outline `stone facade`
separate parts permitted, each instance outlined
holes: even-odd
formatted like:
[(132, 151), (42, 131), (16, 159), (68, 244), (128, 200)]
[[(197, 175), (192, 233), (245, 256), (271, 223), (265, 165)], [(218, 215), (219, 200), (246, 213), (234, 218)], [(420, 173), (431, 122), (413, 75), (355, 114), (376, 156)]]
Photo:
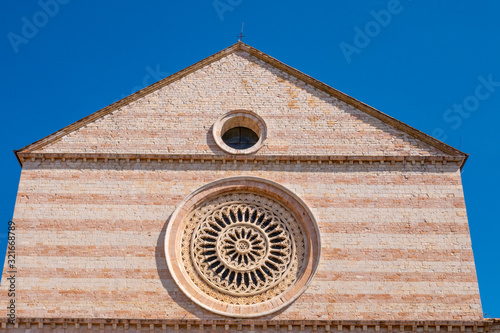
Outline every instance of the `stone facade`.
[[(466, 155), (349, 97), (338, 93), (241, 42), (197, 64), (17, 152), (22, 170), (15, 210), (17, 253), (16, 305), (19, 331), (30, 329), (34, 332), (52, 328), (66, 330), (139, 330), (143, 329), (242, 330), (297, 330), (404, 331), (413, 330), (484, 331), (499, 324), (483, 321), (460, 174)], [(321, 239), (319, 263), (314, 276), (303, 293), (289, 305), (275, 313), (244, 320), (233, 319), (200, 307), (181, 290), (168, 269), (164, 248), (169, 218), (185, 198), (205, 185), (229, 177), (257, 177), (279, 184), (301, 199), (315, 218)], [(267, 137), (258, 151), (248, 155), (232, 155), (220, 149), (212, 134), (212, 127), (218, 118), (231, 110), (250, 110), (266, 121)], [(9, 301), (6, 291), (8, 273), (4, 270), (1, 290), (0, 307), (6, 308)]]

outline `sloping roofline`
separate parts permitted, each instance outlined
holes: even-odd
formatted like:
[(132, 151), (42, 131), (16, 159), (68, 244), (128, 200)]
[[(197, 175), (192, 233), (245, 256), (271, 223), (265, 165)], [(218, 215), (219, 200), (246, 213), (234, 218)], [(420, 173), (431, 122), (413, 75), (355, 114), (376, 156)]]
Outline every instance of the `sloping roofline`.
[(273, 66), (350, 105), (432, 146), (444, 152), (449, 155), (457, 157), (463, 157), (462, 168), (469, 155), (410, 126), (368, 105), (317, 80), (242, 42), (238, 42), (182, 70), (146, 87), (67, 126), (58, 131), (32, 143), (18, 150), (14, 151), (19, 162), (22, 165), (21, 159), (19, 154), (28, 154), (43, 147), (84, 126), (120, 108), (129, 104), (202, 68), (228, 55), (240, 50), (244, 51), (257, 58)]

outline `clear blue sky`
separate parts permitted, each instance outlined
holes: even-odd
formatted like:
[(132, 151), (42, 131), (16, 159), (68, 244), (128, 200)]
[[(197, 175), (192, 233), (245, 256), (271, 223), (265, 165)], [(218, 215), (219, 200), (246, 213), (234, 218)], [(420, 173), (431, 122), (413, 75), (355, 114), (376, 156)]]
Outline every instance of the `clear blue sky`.
[(20, 168), (12, 150), (21, 148), (74, 122), (167, 75), (172, 74), (236, 42), (243, 20), (245, 24), (244, 42), (392, 116), (471, 154), (462, 175), (483, 308), (488, 317), (500, 317), (499, 200), (500, 181), (497, 173), (500, 162), (498, 130), (500, 102), (500, 1), (424, 0), (309, 1), (213, 0), (204, 1), (56, 0), (26, 1), (3, 0), (0, 4), (0, 73), (1, 141), (0, 259), (5, 248), (6, 224), (12, 217), (20, 172)]

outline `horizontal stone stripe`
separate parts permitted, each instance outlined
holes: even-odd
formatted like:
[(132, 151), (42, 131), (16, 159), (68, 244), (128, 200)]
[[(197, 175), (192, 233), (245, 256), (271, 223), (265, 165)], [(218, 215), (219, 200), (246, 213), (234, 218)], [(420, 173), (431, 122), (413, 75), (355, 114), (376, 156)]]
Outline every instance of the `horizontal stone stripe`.
[(307, 189), (303, 189), (304, 197), (314, 197), (321, 193), (321, 198), (333, 200), (359, 198), (383, 198), (392, 199), (397, 198), (401, 199), (414, 198), (420, 199), (425, 198), (436, 199), (453, 198), (464, 199), (463, 193), (460, 188), (441, 187), (435, 186), (438, 188), (419, 186), (380, 186), (358, 185), (356, 186), (334, 186), (337, 188), (331, 188), (328, 186), (319, 186), (315, 188)]
[(476, 275), (473, 273), (451, 273), (413, 272), (400, 272), (396, 273), (374, 272), (367, 271), (363, 272), (353, 272), (325, 271), (320, 271), (316, 272), (314, 279), (320, 281), (349, 281), (396, 282), (417, 282), (421, 281), (434, 282), (477, 282)]
[(32, 204), (21, 204), (17, 203), (14, 213), (14, 221), (18, 219), (31, 219), (35, 220), (41, 218), (74, 219), (74, 218), (91, 219), (97, 220), (106, 217), (112, 220), (124, 220), (133, 217), (139, 220), (153, 220), (162, 219), (167, 220), (171, 213), (175, 210), (175, 206), (165, 203), (165, 205), (95, 205), (89, 206), (85, 204), (59, 205), (54, 205), (42, 204), (38, 205)]
[(362, 303), (369, 303), (373, 302), (380, 303), (401, 303), (444, 304), (465, 304), (478, 303), (480, 300), (479, 294), (468, 295), (452, 294), (441, 295), (423, 294), (420, 293), (408, 295), (380, 294), (354, 294), (337, 293), (333, 295), (319, 294), (303, 294), (300, 298), (300, 302), (310, 302), (315, 304), (320, 303), (344, 303), (355, 302), (359, 304)]
[[(410, 310), (408, 304), (392, 304), (381, 304), (379, 309), (373, 307), (372, 311), (367, 311), (366, 306), (361, 308), (347, 309), (347, 305), (342, 309), (332, 309), (332, 306), (321, 304), (314, 304), (314, 314), (310, 309), (304, 308), (291, 308), (286, 313), (286, 318), (293, 319), (302, 319), (307, 320), (316, 313), (318, 317), (327, 318), (334, 320), (342, 319), (347, 321), (352, 320), (389, 320), (393, 321), (400, 320), (413, 320), (419, 322), (423, 320), (434, 320), (438, 321), (449, 320), (483, 320), (482, 313), (476, 309), (472, 310), (465, 304), (450, 310), (444, 305), (435, 304), (433, 310), (416, 308), (414, 305)], [(359, 333), (364, 331), (360, 328), (351, 332)], [(349, 329), (349, 325), (344, 325), (343, 329)], [(339, 305), (346, 305), (343, 302)]]
[[(28, 293), (24, 293), (21, 289), (17, 298), (21, 302), (39, 302), (44, 299), (50, 299), (50, 302), (74, 300), (77, 302), (83, 300), (87, 301), (91, 305), (93, 301), (107, 301), (120, 300), (131, 305), (136, 302), (168, 304), (168, 295), (166, 289), (162, 292), (154, 291), (120, 290), (83, 290), (75, 288), (68, 290), (32, 290)], [(479, 300), (479, 295), (458, 295), (454, 294), (440, 295), (419, 294), (411, 295), (367, 294), (338, 294), (330, 296), (326, 295), (311, 295), (305, 293), (298, 298), (297, 303), (321, 304), (336, 303), (345, 303), (356, 302), (358, 307), (364, 304), (369, 305), (374, 302), (384, 304), (391, 303), (406, 304), (404, 303), (419, 304), (466, 304), (477, 303)], [(181, 292), (177, 290), (174, 295)]]
[(78, 278), (103, 279), (108, 278), (119, 279), (160, 279), (160, 277), (169, 276), (168, 269), (165, 267), (161, 269), (145, 269), (139, 266), (135, 268), (131, 269), (107, 268), (76, 268), (72, 267), (62, 268), (54, 268), (47, 266), (48, 267), (36, 268), (24, 268), (20, 269), (23, 278), (43, 277), (44, 279), (55, 278)]
[[(63, 269), (61, 270), (73, 269), (80, 270), (84, 269), (107, 270), (130, 270), (139, 268), (146, 270), (167, 270), (167, 265), (162, 252), (162, 257), (154, 258), (155, 257), (149, 258), (129, 256), (109, 257), (99, 257), (98, 261), (87, 257), (73, 256), (51, 256), (49, 260), (48, 260), (41, 256), (36, 257), (32, 256), (27, 260), (23, 261), (22, 266), (22, 270), (39, 269), (45, 269), (56, 270)], [(91, 266), (89, 265), (89, 261), (91, 261)]]
[[(163, 110), (154, 106), (147, 112), (138, 111), (135, 116), (137, 121), (134, 125), (141, 128), (128, 127), (115, 132), (106, 127), (96, 127), (92, 126), (78, 129), (78, 136), (88, 137), (83, 140), (96, 140), (106, 138), (107, 140), (100, 143), (99, 148), (103, 149), (112, 145), (124, 149), (123, 142), (132, 143), (146, 147), (151, 146), (150, 142), (154, 140), (156, 150), (161, 144), (172, 145), (172, 138), (181, 138), (185, 140), (194, 136), (202, 138), (206, 135), (206, 130), (200, 130), (209, 120), (195, 113), (182, 112), (182, 122), (191, 123), (193, 127), (188, 131), (182, 126), (177, 127), (165, 126), (151, 128), (146, 122), (140, 121), (146, 118), (148, 122), (155, 121), (159, 123), (164, 123), (166, 119), (164, 112), (172, 112), (170, 118), (174, 116), (172, 109)], [(373, 128), (368, 127), (363, 130), (363, 137), (360, 137), (359, 126), (342, 128), (342, 131), (332, 131), (330, 126), (326, 127), (325, 123), (328, 118), (315, 124), (313, 135), (317, 137), (313, 144), (323, 143), (330, 146), (335, 142), (337, 147), (339, 142), (353, 141), (353, 145), (361, 140), (367, 145), (387, 148), (400, 146), (394, 142), (388, 136)], [(297, 136), (303, 133), (302, 128), (294, 128), (289, 125), (296, 123), (304, 123), (304, 116), (268, 114), (269, 122), (280, 122), (281, 126), (288, 125), (289, 133), (297, 132)], [(57, 151), (62, 148), (69, 149), (77, 147), (81, 149), (89, 148), (77, 141), (68, 141), (57, 142), (58, 149), (48, 146), (43, 147), (41, 151)], [(352, 119), (335, 113), (335, 122), (351, 123)], [(317, 103), (323, 107), (329, 109), (329, 115), (332, 109), (331, 105)], [(400, 144), (410, 145), (398, 137)], [(364, 123), (369, 123), (371, 119), (363, 119)], [(296, 144), (293, 140), (286, 145)], [(364, 114), (358, 117), (365, 118)], [(416, 146), (411, 148), (415, 150)]]
[[(61, 245), (57, 246), (45, 245), (40, 245), (38, 246), (24, 246), (16, 248), (16, 252), (19, 256), (32, 257), (66, 256), (73, 257), (77, 256), (82, 257), (90, 257), (94, 258), (123, 256), (124, 257), (136, 257), (147, 258), (150, 260), (155, 257), (156, 253), (160, 254), (164, 260), (164, 246), (130, 246), (126, 245), (122, 246), (112, 246), (104, 245), (96, 246), (82, 245), (78, 246), (72, 245)], [(23, 260), (30, 260), (26, 258)]]
[[(356, 249), (322, 248), (321, 260), (329, 260), (365, 261), (370, 260), (382, 262), (387, 261), (402, 260), (406, 260), (430, 262), (455, 262), (457, 261), (473, 263), (474, 260), (472, 250), (468, 249), (456, 250), (413, 250), (391, 249)], [(106, 245), (92, 246), (84, 245), (80, 246), (70, 245), (61, 245), (57, 246), (47, 245), (25, 245), (15, 250), (19, 256), (34, 257), (54, 256), (61, 257), (93, 257), (97, 258), (106, 257), (127, 257), (154, 258), (157, 252), (164, 260), (164, 246), (112, 246)]]
[(385, 260), (352, 260), (348, 259), (340, 260), (328, 260), (323, 257), (319, 264), (318, 273), (323, 271), (326, 275), (329, 272), (335, 273), (342, 272), (350, 272), (354, 274), (358, 272), (370, 272), (375, 274), (380, 273), (388, 274), (407, 273), (413, 273), (417, 272), (439, 274), (475, 274), (475, 266), (473, 261), (431, 261), (403, 259)]
[[(158, 269), (146, 269), (140, 266), (131, 269), (119, 268), (77, 268), (73, 267), (61, 268), (54, 268), (48, 265), (46, 267), (34, 268), (21, 268), (20, 271), (23, 278), (42, 277), (45, 279), (54, 278), (79, 278), (88, 277), (93, 279), (98, 278), (147, 279), (153, 279), (168, 276), (170, 276), (166, 267)], [(314, 280), (321, 281), (345, 281), (398, 282), (417, 282), (421, 281), (434, 282), (477, 282), (475, 274), (471, 273), (459, 273), (405, 272), (394, 273), (376, 272), (352, 272), (324, 271), (320, 270), (315, 275)]]
[(352, 207), (354, 210), (360, 207), (365, 208), (369, 207), (378, 208), (398, 208), (402, 207), (409, 208), (465, 208), (465, 203), (463, 198), (450, 198), (446, 197), (438, 198), (421, 197), (389, 198), (369, 197), (363, 198), (333, 198), (311, 197), (304, 195), (302, 198), (308, 202), (314, 202), (313, 207), (328, 207), (333, 208)]
[[(396, 303), (371, 303), (369, 307), (364, 303), (359, 305), (355, 302), (345, 303), (334, 303), (336, 302), (327, 304), (326, 312), (330, 314), (335, 313), (343, 313), (351, 311), (356, 314), (364, 313), (368, 310), (372, 310), (376, 314), (378, 308), (378, 318), (383, 318), (388, 314), (396, 316), (400, 315), (402, 319), (406, 319), (416, 313), (428, 313), (429, 315), (442, 313), (440, 317), (434, 317), (437, 319), (446, 320), (445, 313), (453, 314), (447, 319), (465, 319), (461, 316), (468, 314), (477, 316), (480, 309), (480, 303), (466, 304), (437, 304), (433, 304), (430, 306), (425, 303), (406, 304)], [(362, 318), (366, 320), (371, 318)], [(428, 311), (431, 309), (435, 311)], [(454, 316), (460, 316), (458, 318)]]
[(90, 247), (101, 246), (112, 246), (123, 249), (130, 246), (136, 246), (155, 247), (160, 236), (161, 228), (155, 232), (143, 231), (106, 231), (94, 230), (83, 233), (78, 231), (37, 231), (35, 230), (25, 231), (18, 237), (17, 241), (19, 247), (28, 246), (36, 242), (38, 246), (43, 245), (56, 247), (61, 246), (86, 246)]
[[(102, 293), (125, 292), (129, 292), (130, 294), (152, 292), (165, 295), (167, 291), (163, 285), (161, 280), (157, 278), (149, 279), (142, 279), (138, 278), (134, 279), (120, 278), (95, 278), (89, 276), (78, 278), (61, 278), (29, 277), (24, 277), (20, 274), (17, 289), (21, 295), (24, 290), (28, 289), (32, 292), (36, 291), (61, 293), (76, 293), (88, 291)], [(174, 287), (174, 281), (168, 278), (167, 283), (168, 288)]]
[(332, 247), (328, 248), (322, 248), (321, 259), (324, 260), (345, 260), (354, 261), (361, 260), (363, 261), (368, 260), (385, 261), (404, 260), (423, 261), (446, 262), (446, 261), (453, 262), (459, 261), (472, 262), (474, 261), (473, 253), (471, 249), (443, 250), (435, 250), (437, 249), (428, 250), (412, 249), (414, 250), (392, 249), (354, 248), (347, 249)]
[[(457, 261), (446, 261), (442, 262), (424, 261), (396, 260), (391, 261), (345, 260), (321, 260), (316, 277), (321, 276), (317, 274), (327, 274), (343, 272), (352, 274), (369, 272), (373, 273), (394, 274), (400, 273), (407, 274), (411, 274), (415, 272), (438, 274), (475, 274), (475, 269), (474, 262), (468, 261), (463, 262)], [(135, 269), (139, 267), (145, 270), (165, 270), (167, 266), (164, 258), (157, 258), (157, 260), (152, 260), (152, 258), (134, 257), (99, 257), (99, 260), (92, 260), (92, 268), (97, 270), (102, 269), (108, 270)], [(48, 267), (52, 270), (57, 269), (87, 269), (89, 265), (87, 257), (52, 256), (49, 261), (43, 257), (36, 257), (32, 256), (22, 263), (22, 270)]]
[[(72, 193), (63, 194), (51, 193), (33, 193), (19, 192), (17, 198), (16, 205), (22, 204), (32, 206), (39, 204), (48, 204), (63, 205), (80, 204), (84, 203), (89, 206), (98, 205), (166, 205), (182, 201), (185, 196), (172, 194), (144, 194), (140, 193), (134, 194), (123, 194), (119, 195)], [(371, 196), (371, 197), (350, 198), (338, 197), (334, 198), (310, 196), (304, 195), (303, 199), (307, 200), (314, 207), (351, 207), (355, 208), (362, 207), (375, 207), (373, 208), (394, 207), (431, 208), (465, 208), (465, 203), (463, 198), (447, 197), (435, 198), (431, 198), (424, 195), (420, 197), (396, 197), (392, 198)]]
[[(313, 186), (317, 184), (323, 184), (321, 186), (358, 184), (369, 185), (381, 185), (385, 187), (400, 185), (406, 186), (411, 185), (422, 186), (426, 185), (435, 186), (442, 185), (451, 186), (455, 185), (461, 186), (460, 176), (455, 172), (446, 173), (438, 172), (401, 171), (400, 167), (396, 168), (398, 172), (388, 172), (391, 170), (368, 171), (360, 169), (354, 177), (352, 171), (357, 168), (347, 165), (343, 166), (326, 164), (309, 166), (305, 164), (279, 166), (280, 172), (268, 173), (277, 167), (270, 165), (259, 165), (259, 171), (251, 164), (239, 164), (235, 167), (231, 164), (212, 164), (208, 161), (204, 163), (169, 163), (164, 160), (160, 163), (140, 164), (144, 166), (139, 169), (129, 170), (125, 168), (115, 169), (118, 165), (108, 162), (108, 168), (105, 163), (102, 169), (96, 169), (90, 168), (83, 173), (75, 170), (65, 168), (41, 169), (24, 169), (21, 176), (22, 182), (32, 180), (43, 185), (44, 180), (59, 180), (77, 183), (82, 180), (93, 181), (98, 175), (98, 180), (110, 181), (115, 187), (118, 182), (137, 182), (141, 184), (146, 181), (153, 184), (157, 181), (160, 185), (166, 182), (179, 183), (179, 173), (182, 173), (182, 183), (200, 183), (200, 174), (205, 175), (203, 179), (207, 182), (217, 179), (222, 176), (239, 174), (237, 167), (242, 170), (247, 169), (254, 172), (256, 176), (266, 175), (286, 186), (293, 184), (299, 184), (304, 187)], [(308, 168), (313, 169), (306, 173), (295, 174), (290, 175), (289, 172), (301, 172)], [(86, 163), (75, 163), (75, 168), (81, 169)], [(327, 174), (318, 171), (324, 169), (336, 172)], [(197, 170), (197, 173), (184, 172), (191, 169)], [(93, 162), (87, 162), (88, 167), (95, 166)], [(71, 168), (71, 161), (64, 164)], [(391, 167), (386, 165), (386, 169)]]
[[(193, 129), (187, 134), (185, 128), (156, 128), (152, 129), (147, 125), (150, 125), (140, 120), (145, 118), (149, 121), (154, 118), (158, 121), (165, 121), (165, 114), (162, 115), (159, 107), (156, 109), (152, 108), (146, 112), (139, 112), (135, 115), (136, 125), (140, 124), (147, 128), (128, 128), (111, 132), (109, 128), (89, 127), (85, 127), (78, 129), (78, 135), (93, 137), (110, 139), (113, 138), (125, 139), (129, 141), (140, 143), (154, 139), (156, 142), (171, 141), (166, 138), (176, 137), (179, 136), (189, 138), (191, 133), (197, 133), (201, 136), (205, 134), (207, 130), (199, 130)], [(199, 115), (194, 114), (183, 113), (182, 120), (185, 122), (199, 122)], [(161, 140), (161, 136), (165, 136), (165, 139)], [(50, 149), (48, 145), (46, 147)]]
[[(461, 223), (437, 223), (415, 222), (411, 223), (407, 222), (401, 222), (397, 223), (391, 222), (386, 223), (370, 222), (318, 222), (321, 233), (355, 233), (366, 232), (372, 234), (385, 233), (410, 234), (444, 234), (448, 233), (459, 234), (468, 234), (469, 229), (467, 224)], [(33, 220), (29, 219), (16, 219), (15, 221), (20, 229), (25, 230), (59, 230), (90, 231), (94, 230), (107, 231), (154, 231), (161, 230), (167, 221), (165, 220), (139, 220), (135, 219), (121, 220), (95, 219), (96, 220), (82, 219), (70, 219), (58, 220), (41, 218)]]
[(320, 222), (318, 223), (321, 233), (356, 233), (385, 234), (391, 233), (394, 234), (445, 234), (449, 233), (458, 234), (469, 234), (469, 229), (467, 224), (447, 223), (448, 222), (438, 223), (416, 222), (401, 222), (397, 223), (391, 222), (387, 223), (361, 222), (356, 223), (340, 222)]
[(86, 219), (84, 215), (81, 219), (65, 219), (59, 220), (43, 218), (33, 219), (19, 218), (15, 219), (18, 228), (22, 230), (37, 230), (42, 231), (46, 230), (63, 231), (67, 230), (78, 231), (93, 231), (97, 230), (102, 231), (129, 231), (133, 232), (142, 231), (160, 231), (166, 224), (168, 220), (154, 220), (132, 219), (123, 220), (117, 219), (112, 220), (108, 219)]
[(379, 294), (402, 295), (422, 294), (437, 295), (479, 295), (478, 284), (475, 282), (439, 282), (425, 281), (409, 282), (395, 281), (382, 283), (377, 281), (320, 281), (313, 280), (307, 290), (307, 294), (329, 294), (331, 295), (340, 293), (353, 294)]
[(19, 247), (31, 244), (35, 242), (39, 245), (44, 245), (56, 247), (59, 246), (88, 246), (90, 247), (104, 245), (109, 246), (113, 246), (122, 248), (130, 246), (156, 246), (161, 231), (159, 228), (156, 233), (143, 231), (103, 231), (97, 230), (89, 231), (84, 233), (76, 231), (58, 231), (54, 232), (50, 231), (25, 231), (19, 236), (17, 240)]
[[(404, 234), (338, 233), (325, 233), (321, 235), (323, 247), (333, 246), (345, 249), (361, 249), (365, 248), (378, 249), (394, 249), (417, 250), (443, 249), (452, 250), (470, 248), (470, 240), (468, 234), (428, 234), (408, 235)], [(156, 245), (157, 241), (160, 236), (160, 228), (156, 232), (148, 231), (108, 231), (94, 230), (83, 233), (76, 231), (67, 231), (61, 230), (56, 232), (44, 230), (36, 230), (24, 231), (17, 241), (20, 246), (28, 245), (35, 242), (39, 245), (66, 246), (74, 245), (75, 246), (98, 246), (103, 245), (121, 247), (127, 246)]]
[[(267, 118), (268, 126), (281, 127), (280, 131), (267, 140), (265, 145), (257, 155), (272, 153), (289, 152), (295, 154), (299, 154), (304, 152), (318, 154), (331, 151), (342, 152), (346, 155), (362, 152), (377, 155), (446, 156), (446, 153), (437, 150), (433, 153), (418, 151), (408, 142), (402, 140), (388, 144), (380, 144), (388, 139), (378, 131), (368, 127), (362, 129), (365, 134), (362, 138), (355, 129), (359, 127), (351, 123), (352, 128), (343, 128), (337, 132), (324, 121), (317, 122), (314, 130), (305, 131), (303, 126), (295, 126), (294, 122), (304, 124), (304, 118), (291, 123), (286, 121), (295, 118), (291, 116), (288, 120), (278, 115), (273, 115), (271, 119)], [(198, 129), (203, 127), (207, 128), (213, 123), (214, 119), (197, 119), (193, 124), (189, 118), (185, 120), (196, 128), (185, 130), (186, 123), (177, 123), (177, 127), (164, 128), (163, 126), (157, 129), (156, 135), (126, 135), (129, 129), (121, 129), (113, 141), (108, 138), (110, 131), (106, 131), (102, 128), (95, 128), (83, 134), (93, 139), (81, 141), (82, 137), (78, 139), (78, 143), (73, 142), (68, 146), (68, 141), (54, 149), (54, 147), (48, 146), (40, 150), (44, 152), (94, 152), (97, 150), (89, 147), (99, 145), (99, 151), (111, 151), (122, 152), (141, 151), (170, 153), (191, 151), (195, 153), (204, 148), (216, 147), (214, 143), (205, 141), (206, 131)], [(165, 120), (154, 117), (148, 127), (157, 126), (159, 122), (165, 122)], [(349, 124), (351, 119), (346, 119), (335, 117), (335, 122), (341, 122)], [(306, 132), (308, 140), (301, 140)], [(172, 113), (170, 118), (177, 118), (177, 114)], [(221, 153), (212, 149), (213, 154)], [(150, 114), (143, 114), (142, 117), (146, 117)], [(297, 139), (289, 140), (290, 136)], [(283, 138), (287, 141), (284, 146)], [(234, 99), (240, 100), (240, 96)], [(275, 125), (275, 121), (281, 123)], [(188, 113), (182, 112), (183, 116)], [(285, 124), (289, 125), (284, 129)], [(343, 140), (342, 144), (338, 143)]]
[(39, 302), (44, 299), (48, 299), (52, 302), (66, 300), (73, 300), (76, 302), (84, 300), (91, 306), (94, 301), (121, 301), (121, 303), (127, 303), (132, 307), (133, 303), (137, 302), (168, 303), (168, 295), (166, 290), (160, 291), (149, 291), (145, 290), (140, 292), (136, 290), (88, 290), (75, 288), (75, 289), (42, 290), (36, 289), (29, 292), (24, 292), (20, 289), (17, 298), (21, 302)]
[(18, 192), (18, 195), (16, 205), (22, 204), (32, 206), (47, 204), (59, 205), (84, 204), (89, 206), (100, 205), (158, 205), (167, 205), (173, 202), (181, 202), (185, 196), (168, 193), (169, 194), (145, 194), (141, 193), (135, 194), (127, 192), (120, 194), (104, 194), (68, 193), (64, 194), (52, 193), (28, 193)]
[[(31, 180), (25, 180), (21, 183), (20, 192), (33, 193), (55, 192), (60, 195), (77, 193), (96, 194), (121, 194), (125, 191), (129, 193), (135, 192), (161, 195), (177, 190), (187, 192), (204, 184), (198, 178), (191, 180), (182, 178), (182, 183), (178, 177), (168, 181), (160, 180), (136, 180), (132, 181), (126, 180), (103, 179), (99, 174), (84, 180), (74, 180), (69, 173), (68, 178), (59, 180), (42, 180), (38, 178)], [(318, 192), (330, 197), (350, 197), (354, 195), (358, 197), (369, 197), (373, 196), (384, 197), (402, 196), (411, 197), (417, 194), (424, 194), (428, 196), (440, 196), (463, 197), (462, 185), (456, 184), (434, 184), (430, 185), (406, 183), (396, 184), (366, 184), (362, 182), (348, 186), (344, 184), (323, 182), (305, 183), (290, 183), (290, 179), (282, 179), (291, 187), (300, 187), (300, 191), (313, 195)], [(58, 184), (58, 188), (54, 189), (54, 183)]]
[(439, 249), (444, 250), (450, 250), (471, 248), (469, 234), (415, 234), (411, 235), (407, 234), (374, 234), (368, 233), (322, 233), (321, 238), (322, 246), (349, 249), (360, 249), (364, 248), (379, 249), (395, 249), (418, 250), (435, 250)]
[[(479, 295), (477, 283), (471, 282), (429, 282), (425, 281), (413, 282), (405, 282), (397, 281), (381, 283), (376, 281), (315, 281), (308, 288), (306, 293), (311, 295), (324, 294), (337, 294), (341, 292), (347, 294), (389, 294), (393, 296), (400, 295), (410, 296), (414, 294), (425, 294), (430, 296), (447, 295)], [(107, 292), (111, 293), (125, 291), (131, 294), (138, 293), (153, 292), (166, 295), (167, 291), (159, 279), (137, 279), (115, 278), (94, 278), (90, 276), (82, 278), (54, 278), (24, 277), (20, 278), (16, 289), (20, 295), (25, 294), (22, 290), (29, 290), (28, 294), (35, 291), (62, 293), (79, 293), (87, 291), (103, 293)], [(167, 279), (168, 288), (175, 286), (173, 280)]]
[[(90, 208), (83, 204), (75, 204), (55, 207), (50, 205), (51, 210), (39, 210), (45, 207), (37, 204), (37, 211), (24, 204), (17, 204), (15, 212), (15, 221), (40, 221), (61, 220), (56, 222), (62, 224), (66, 221), (79, 221), (83, 222), (87, 220), (127, 221), (167, 220), (177, 203), (171, 205), (160, 206), (150, 205), (124, 205), (94, 206)], [(351, 208), (310, 207), (319, 223), (324, 223), (325, 227), (329, 223), (406, 223), (411, 224), (424, 222), (431, 223), (439, 223), (468, 224), (465, 209), (447, 208), (406, 208), (402, 207), (372, 208), (356, 208), (356, 215)]]
[[(138, 138), (120, 137), (115, 140), (119, 140), (119, 144), (104, 142), (99, 142), (99, 153), (120, 154), (142, 154), (145, 152), (152, 154), (199, 154), (222, 155), (222, 153), (214, 154), (214, 150), (218, 148), (216, 145), (208, 145), (204, 142), (191, 143), (189, 139), (185, 137), (185, 132), (173, 130), (167, 136), (176, 136), (176, 141), (170, 140), (154, 138)], [(56, 150), (50, 148), (41, 150), (40, 153), (65, 153), (74, 154), (89, 153), (91, 154), (96, 153), (96, 149), (92, 149), (87, 146), (80, 146), (75, 149), (72, 147), (61, 147)], [(275, 155), (280, 154), (280, 151), (275, 151), (271, 149), (263, 152), (263, 154), (271, 154)], [(383, 156), (387, 155), (396, 156), (400, 156), (396, 152), (388, 151), (388, 154), (377, 154)], [(316, 152), (318, 154), (326, 154), (325, 150)], [(201, 134), (193, 133), (193, 135), (206, 136), (206, 133)], [(91, 134), (94, 135), (105, 135), (99, 133)], [(289, 155), (286, 153), (281, 153), (283, 155)], [(153, 143), (147, 143), (152, 141), (156, 141)], [(405, 154), (404, 150), (400, 153)], [(382, 148), (378, 146), (376, 148)]]
[[(445, 157), (446, 153), (428, 154), (417, 153), (409, 147), (402, 148), (397, 146), (385, 146), (372, 143), (378, 138), (372, 138), (372, 142), (365, 140), (353, 140), (349, 146), (336, 144), (331, 140), (337, 140), (338, 136), (328, 137), (333, 132), (323, 131), (316, 131), (313, 138), (307, 143), (300, 143), (289, 141), (284, 147), (283, 142), (275, 140), (266, 141), (265, 146), (256, 154), (257, 156), (270, 155), (285, 156), (307, 154), (315, 156), (330, 156), (333, 150), (337, 155), (348, 156), (357, 156), (364, 155), (385, 157), (390, 156), (405, 156), (414, 157), (441, 156)], [(146, 137), (140, 138), (119, 137), (120, 144), (110, 144), (103, 142), (99, 143), (99, 153), (122, 154), (140, 154), (146, 152), (153, 154), (203, 154), (220, 156), (224, 153), (217, 151), (218, 147), (214, 144), (209, 144), (205, 141), (191, 142), (192, 137), (187, 138), (185, 132), (171, 130), (167, 136), (175, 137), (175, 141), (171, 140)], [(62, 153), (77, 154), (86, 153), (93, 154), (97, 151), (85, 145), (76, 147), (58, 147), (58, 149), (44, 149), (35, 153)], [(303, 131), (294, 131), (288, 128), (285, 130), (289, 136), (295, 136), (304, 135)], [(192, 136), (205, 137), (206, 133), (191, 132)], [(420, 166), (420, 163), (414, 166), (407, 164), (407, 168)], [(92, 133), (96, 136), (105, 135), (100, 133)], [(95, 145), (96, 141), (88, 144)], [(154, 140), (154, 143), (146, 143)]]
[(453, 223), (468, 224), (466, 211), (465, 208), (460, 209), (454, 208), (417, 208), (395, 207), (373, 208), (364, 208), (360, 207), (355, 209), (356, 214), (353, 214), (354, 208), (330, 207), (310, 207), (319, 222), (332, 223), (357, 223), (361, 222), (374, 223), (419, 223), (423, 222), (430, 223)]
[[(52, 317), (62, 318), (66, 317), (77, 318), (119, 318), (123, 319), (140, 318), (168, 318), (197, 319), (197, 315), (204, 314), (207, 316), (207, 311), (196, 308), (195, 315), (173, 302), (143, 302), (139, 304), (132, 304), (123, 300), (118, 299), (106, 301), (98, 301), (89, 302), (85, 300), (65, 300), (63, 299), (56, 301), (47, 300), (43, 302), (40, 299), (27, 302), (16, 299), (17, 317), (33, 317), (37, 318)], [(209, 314), (210, 318), (220, 319), (223, 317)], [(85, 330), (87, 330), (86, 325), (81, 325)], [(186, 306), (189, 304), (181, 304)]]

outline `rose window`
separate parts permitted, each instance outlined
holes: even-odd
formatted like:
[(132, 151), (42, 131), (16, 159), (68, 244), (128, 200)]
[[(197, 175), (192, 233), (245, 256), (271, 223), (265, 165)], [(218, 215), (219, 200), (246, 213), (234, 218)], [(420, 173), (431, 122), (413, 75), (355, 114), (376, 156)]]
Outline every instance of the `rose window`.
[(215, 313), (237, 317), (254, 317), (272, 313), (294, 301), (305, 289), (311, 280), (319, 261), (319, 231), (312, 215), (305, 205), (296, 195), (277, 184), (260, 178), (246, 176), (222, 179), (206, 185), (190, 194), (177, 208), (169, 220), (165, 241), (165, 250), (169, 270), (176, 284), (193, 302)]
[(276, 285), (289, 270), (295, 252), (292, 234), (281, 217), (266, 208), (246, 203), (227, 203), (219, 206), (204, 218), (192, 236), (192, 259), (199, 274), (211, 285), (222, 292), (237, 295), (251, 295), (262, 292)]

